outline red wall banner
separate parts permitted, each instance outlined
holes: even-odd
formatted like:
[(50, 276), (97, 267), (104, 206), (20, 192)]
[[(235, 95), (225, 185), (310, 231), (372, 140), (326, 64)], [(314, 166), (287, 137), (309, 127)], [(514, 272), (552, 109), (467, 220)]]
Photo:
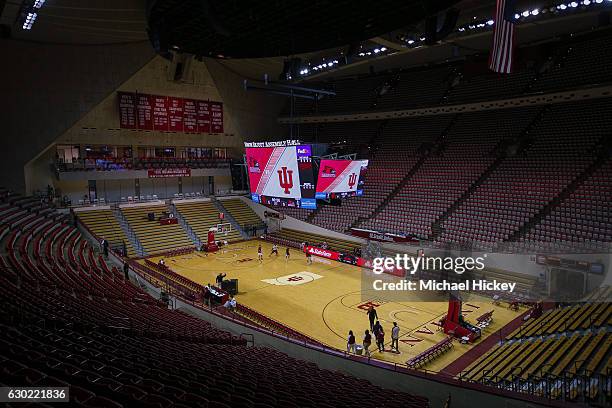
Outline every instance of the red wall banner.
[(154, 107), (153, 112), (153, 120), (154, 130), (164, 131), (168, 131), (168, 98), (164, 96), (153, 96)]
[(154, 103), (153, 96), (144, 94), (134, 94), (136, 99), (138, 119), (137, 126), (138, 124), (138, 129), (149, 130), (153, 130), (153, 117)]
[(223, 133), (223, 107), (222, 103), (218, 102), (211, 102), (210, 107), (211, 133)]
[(164, 96), (125, 92), (118, 92), (119, 118), (120, 128), (192, 133), (224, 133), (223, 114), (223, 104), (219, 102), (213, 102)]
[(118, 92), (119, 112), (120, 127), (126, 129), (137, 129), (136, 116), (136, 107), (135, 94), (129, 93)]
[(184, 124), (184, 101), (182, 98), (168, 97), (168, 103), (169, 125), (169, 131), (178, 132), (183, 132)]
[(169, 168), (167, 169), (148, 169), (148, 178), (157, 178), (178, 177), (191, 177), (191, 168)]
[(185, 99), (183, 109), (183, 131), (189, 133), (194, 132), (198, 132), (197, 121), (197, 101), (190, 99)]

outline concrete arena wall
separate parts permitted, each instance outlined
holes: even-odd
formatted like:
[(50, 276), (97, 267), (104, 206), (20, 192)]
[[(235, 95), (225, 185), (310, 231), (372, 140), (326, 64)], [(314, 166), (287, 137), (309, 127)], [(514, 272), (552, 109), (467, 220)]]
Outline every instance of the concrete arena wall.
[[(0, 81), (0, 109), (3, 113), (3, 159), (0, 163), (0, 184), (19, 192), (26, 192), (26, 182), (24, 172), (24, 166), (48, 147), (60, 135), (67, 130), (85, 114), (95, 107), (99, 102), (153, 58), (154, 53), (148, 41), (126, 44), (91, 46), (43, 44), (4, 39), (0, 43), (3, 52), (2, 69), (4, 80)], [(28, 177), (39, 177), (46, 187), (52, 176), (49, 166), (44, 166), (44, 176), (37, 171)]]

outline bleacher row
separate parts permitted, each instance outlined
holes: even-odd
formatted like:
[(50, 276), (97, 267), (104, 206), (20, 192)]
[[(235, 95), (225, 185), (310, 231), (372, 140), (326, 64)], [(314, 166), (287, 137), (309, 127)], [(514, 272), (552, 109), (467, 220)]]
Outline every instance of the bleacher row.
[(264, 347), (245, 347), (245, 341), (213, 327), (208, 323), (166, 306), (135, 287), (88, 244), (78, 230), (68, 224), (51, 209), (30, 218), (30, 222), (16, 223), (21, 204), (30, 206), (31, 200), (2, 197), (0, 223), (11, 228), (2, 232), (2, 242), (7, 255), (0, 257), (0, 329), (3, 335), (0, 341), (0, 386), (49, 386), (70, 387), (71, 406), (94, 407), (237, 407), (348, 407), (357, 405), (367, 407), (426, 407), (427, 399), (403, 393), (381, 389), (365, 381), (327, 370)]
[[(225, 223), (228, 221), (219, 219), (219, 211), (215, 205), (210, 201), (190, 201), (182, 202), (176, 200), (174, 204), (177, 211), (183, 218), (201, 242), (206, 242), (209, 229), (217, 226), (221, 223)], [(235, 229), (232, 230), (226, 234), (217, 234), (216, 239), (226, 240), (230, 243), (241, 239), (241, 234)]]
[[(161, 225), (157, 218), (170, 211), (165, 204), (152, 205), (129, 207), (122, 207), (121, 211), (131, 229), (136, 235), (146, 254), (153, 254), (153, 253), (194, 246), (194, 244), (189, 237), (180, 224)], [(148, 216), (149, 212), (154, 214), (154, 221), (149, 221)]]
[(569, 400), (575, 400), (580, 397), (588, 401), (594, 401), (599, 398), (610, 399), (612, 389), (612, 336), (608, 329), (612, 324), (612, 304), (606, 303), (587, 303), (553, 309), (521, 326), (506, 337), (506, 341), (496, 346), (463, 370), (458, 377), (463, 380), (491, 384), (515, 390)]
[(94, 210), (82, 211), (76, 213), (79, 220), (98, 238), (107, 240), (112, 248), (122, 248), (125, 244), (127, 251), (127, 255), (130, 257), (136, 256), (136, 251), (115, 217), (111, 209), (92, 209)]

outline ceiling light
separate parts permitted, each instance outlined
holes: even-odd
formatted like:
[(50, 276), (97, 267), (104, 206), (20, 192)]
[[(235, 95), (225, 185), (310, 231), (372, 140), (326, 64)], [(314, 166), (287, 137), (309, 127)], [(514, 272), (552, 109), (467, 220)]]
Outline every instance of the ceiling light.
[(491, 20), (488, 20), (486, 24), (490, 26), (492, 26), (494, 24), (494, 20), (490, 19)]
[(376, 54), (380, 52), (380, 49), (379, 48), (375, 48), (374, 50), (374, 54), (375, 52)]
[(528, 11), (524, 11), (522, 14), (523, 17), (528, 17), (530, 14), (530, 12)]
[(386, 51), (388, 49), (385, 47), (381, 47), (380, 50), (382, 52)]
[(408, 44), (410, 45), (414, 44), (415, 41), (411, 39), (412, 40), (408, 40)]
[(574, 1), (570, 3), (569, 6), (573, 8), (576, 8), (578, 5), (578, 3)]
[(46, 0), (36, 0), (33, 5), (34, 8), (39, 9), (43, 6)]
[(531, 15), (536, 16), (540, 13), (540, 10), (539, 9), (535, 9), (531, 11)]

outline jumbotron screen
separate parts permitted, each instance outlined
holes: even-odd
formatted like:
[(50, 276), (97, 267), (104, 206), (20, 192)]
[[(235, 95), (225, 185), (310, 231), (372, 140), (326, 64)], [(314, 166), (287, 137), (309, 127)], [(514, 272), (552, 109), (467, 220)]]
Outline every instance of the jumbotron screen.
[(354, 196), (361, 196), (363, 192), (364, 177), (368, 164), (368, 160), (331, 160), (323, 159), (320, 163), (319, 172), (316, 187), (316, 199), (340, 198)]
[(296, 208), (315, 209), (316, 205), (313, 168), (312, 167), (312, 153), (310, 145), (300, 145), (296, 146), (245, 148), (251, 195), (253, 201), (267, 205), (283, 206)]

